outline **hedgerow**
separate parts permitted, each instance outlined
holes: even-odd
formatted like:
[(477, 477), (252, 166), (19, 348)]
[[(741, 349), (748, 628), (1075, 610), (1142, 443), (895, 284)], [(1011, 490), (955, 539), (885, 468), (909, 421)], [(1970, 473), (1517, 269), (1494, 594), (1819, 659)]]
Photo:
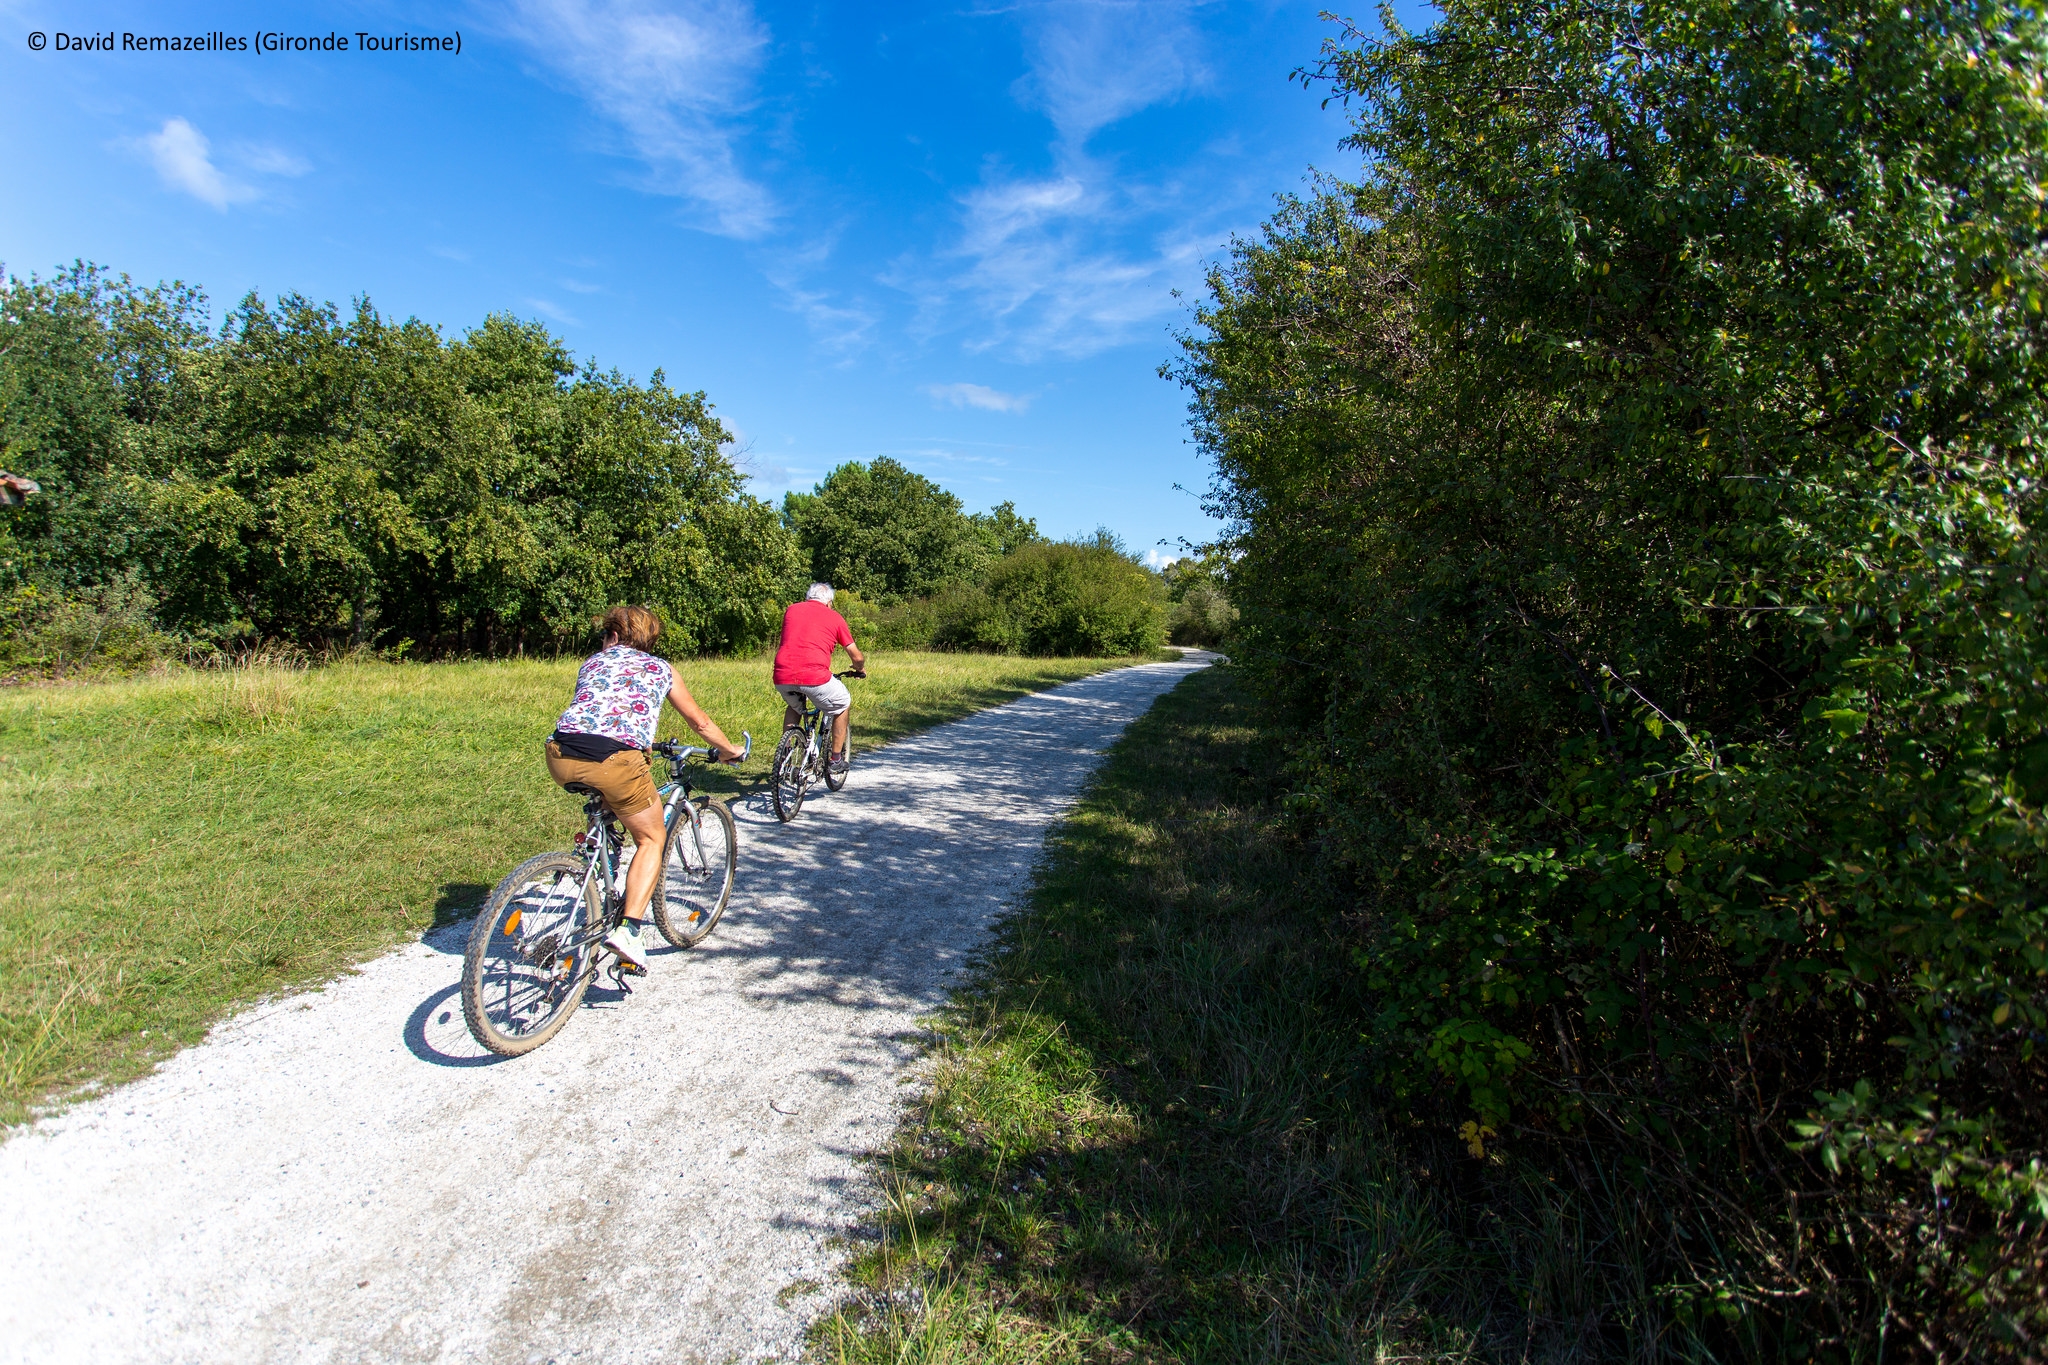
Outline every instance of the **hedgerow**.
[(1898, 1341), (1931, 1355), (2026, 1354), (2048, 1323), (2042, 1268), (2048, 1193), (2043, 797), (2048, 797), (2048, 643), (2043, 642), (2043, 221), (2048, 133), (2042, 16), (2008, 6), (1451, 0), (1428, 32), (1333, 41), (1315, 76), (1351, 105), (1366, 175), (1292, 201), (1219, 271), (1180, 370), (1216, 468), (1240, 661), (1300, 727), (1296, 804), (1355, 888), (1358, 968), (1377, 990), (1381, 1078), (1422, 1119), (1457, 1128), (1475, 1156), (1547, 1163), (1593, 1195), (1619, 1182), (1655, 1196), (1668, 1310), (1747, 1351), (1860, 1355)]

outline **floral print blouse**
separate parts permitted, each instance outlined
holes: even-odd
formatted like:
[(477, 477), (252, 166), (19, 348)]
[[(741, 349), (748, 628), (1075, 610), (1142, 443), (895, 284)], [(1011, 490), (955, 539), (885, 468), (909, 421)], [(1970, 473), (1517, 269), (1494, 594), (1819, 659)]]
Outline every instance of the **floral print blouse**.
[(673, 684), (674, 674), (669, 664), (648, 654), (623, 645), (614, 645), (588, 658), (579, 670), (573, 703), (562, 714), (555, 729), (563, 733), (600, 735), (644, 751), (653, 744), (662, 706)]

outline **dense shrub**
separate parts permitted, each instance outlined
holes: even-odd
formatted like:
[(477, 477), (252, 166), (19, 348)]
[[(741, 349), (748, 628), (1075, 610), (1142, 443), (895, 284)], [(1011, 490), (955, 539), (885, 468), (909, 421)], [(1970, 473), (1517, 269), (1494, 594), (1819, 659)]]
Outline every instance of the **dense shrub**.
[(1167, 624), (1168, 638), (1172, 644), (1212, 648), (1225, 642), (1239, 616), (1230, 601), (1223, 579), (1224, 564), (1212, 559), (1183, 559), (1170, 564), (1164, 574), (1170, 603)]
[(2043, 30), (2036, 12), (1993, 5), (1448, 3), (1429, 32), (1333, 45), (1323, 72), (1354, 105), (1369, 176), (1290, 205), (1221, 272), (1182, 372), (1219, 472), (1240, 658), (1304, 730), (1297, 802), (1357, 886), (1360, 966), (1380, 992), (1384, 1077), (1416, 1115), (1461, 1128), (1470, 1146), (1636, 1183), (1669, 1218), (1658, 1262), (1672, 1310), (1738, 1352), (1864, 1354), (1903, 1340), (1932, 1355), (2026, 1354), (2042, 1330), (2048, 1183), (2048, 1029), (2043, 601), (2043, 184), (2048, 182)]
[(989, 568), (980, 583), (950, 584), (929, 595), (877, 605), (859, 593), (841, 591), (835, 602), (863, 646), (1058, 656), (1108, 656), (1144, 653), (1164, 642), (1167, 603), (1161, 580), (1125, 552), (1112, 536), (1100, 533), (1090, 541), (1064, 544), (1031, 539)]
[(0, 514), (0, 585), (32, 584), (46, 601), (83, 601), (132, 575), (153, 600), (159, 624), (195, 641), (281, 640), (311, 649), (415, 643), (421, 652), (557, 647), (582, 641), (593, 613), (620, 599), (652, 603), (669, 623), (668, 647), (687, 652), (744, 648), (769, 636), (804, 577), (803, 555), (770, 506), (743, 493), (741, 477), (719, 448), (729, 437), (702, 394), (672, 391), (659, 371), (644, 385), (575, 361), (542, 327), (498, 316), (453, 342), (421, 322), (390, 323), (361, 300), (349, 316), (298, 297), (243, 300), (217, 335), (206, 330), (202, 295), (178, 285), (144, 290), (81, 266), (54, 279), (0, 281), (0, 443), (7, 469), (39, 480), (44, 493)]
[(0, 675), (71, 676), (94, 673), (134, 673), (175, 658), (188, 662), (210, 657), (217, 651), (170, 635), (156, 626), (153, 599), (132, 569), (109, 583), (81, 588), (69, 595), (52, 595), (31, 582), (20, 582), (0, 604)]
[(1164, 640), (1165, 611), (1160, 581), (1105, 534), (1088, 543), (1038, 543), (1026, 545), (1000, 562), (988, 576), (984, 599), (963, 597), (937, 636), (940, 643), (969, 648), (999, 648), (1037, 655), (1121, 655), (1155, 650)]

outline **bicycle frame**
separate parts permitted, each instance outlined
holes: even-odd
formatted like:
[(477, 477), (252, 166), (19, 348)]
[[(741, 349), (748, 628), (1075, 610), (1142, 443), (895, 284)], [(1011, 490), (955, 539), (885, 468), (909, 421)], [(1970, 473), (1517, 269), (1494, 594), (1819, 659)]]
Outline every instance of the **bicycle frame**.
[[(620, 834), (600, 798), (594, 796), (587, 799), (584, 810), (589, 826), (574, 841), (573, 850), (585, 859), (586, 867), (580, 891), (591, 911), (591, 927), (572, 941), (575, 947), (600, 940), (624, 919), (625, 900), (623, 891)], [(689, 799), (695, 792), (684, 760), (693, 749), (662, 754), (668, 766), (669, 780), (656, 789), (663, 802), (664, 835), (686, 811), (695, 825), (698, 816)], [(594, 970), (595, 954), (586, 954), (586, 966)]]

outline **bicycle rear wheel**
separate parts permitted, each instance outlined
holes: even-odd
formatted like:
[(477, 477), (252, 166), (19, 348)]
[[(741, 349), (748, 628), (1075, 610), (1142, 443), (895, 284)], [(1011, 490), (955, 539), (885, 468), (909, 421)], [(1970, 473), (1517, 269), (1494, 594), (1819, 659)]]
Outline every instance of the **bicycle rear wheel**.
[(808, 769), (807, 736), (805, 730), (793, 729), (784, 732), (775, 754), (771, 775), (771, 800), (777, 818), (784, 823), (794, 819), (801, 807), (810, 776)]
[(677, 948), (692, 948), (710, 934), (729, 901), (736, 870), (738, 840), (734, 819), (725, 805), (702, 795), (692, 798), (686, 810), (680, 811), (668, 833), (661, 891), (654, 899), (653, 916), (664, 937)]
[(594, 975), (588, 904), (584, 891), (585, 862), (570, 853), (547, 853), (529, 859), (510, 872), (488, 898), (473, 927), (465, 955), (462, 988), (464, 1015), (473, 1036), (488, 1050), (504, 1056), (519, 1056), (549, 1041), (572, 1017)]

